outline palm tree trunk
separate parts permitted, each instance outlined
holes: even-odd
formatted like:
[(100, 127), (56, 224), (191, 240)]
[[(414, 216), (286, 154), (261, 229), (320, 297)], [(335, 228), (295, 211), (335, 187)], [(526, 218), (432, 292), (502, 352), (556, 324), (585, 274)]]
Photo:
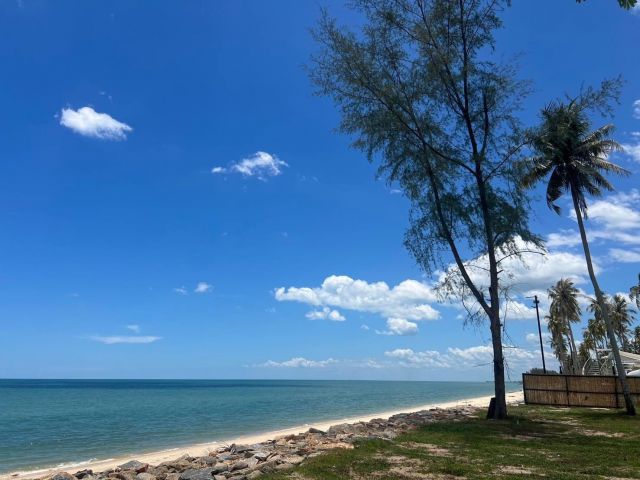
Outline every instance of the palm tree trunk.
[(570, 322), (567, 322), (568, 334), (569, 334), (570, 344), (572, 348), (571, 354), (572, 366), (572, 370), (575, 375), (579, 374), (578, 361), (576, 346), (575, 340), (573, 334)]
[(636, 415), (636, 410), (630, 392), (629, 387), (614, 332), (607, 306), (605, 303), (603, 294), (599, 287), (593, 268), (590, 250), (576, 193), (572, 186), (571, 191), (573, 203), (577, 219), (586, 261), (589, 275), (592, 283), (598, 304), (601, 310), (602, 317), (604, 321), (614, 357), (618, 377), (622, 385), (626, 409), (628, 415)]

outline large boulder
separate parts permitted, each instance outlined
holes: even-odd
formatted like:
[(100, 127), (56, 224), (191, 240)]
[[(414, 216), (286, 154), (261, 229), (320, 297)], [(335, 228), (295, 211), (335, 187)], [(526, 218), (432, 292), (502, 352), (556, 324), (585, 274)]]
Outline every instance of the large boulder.
[(179, 475), (179, 480), (211, 480), (213, 476), (214, 470), (216, 468), (204, 468), (202, 469), (190, 469), (183, 472)]
[(148, 464), (135, 460), (132, 460), (118, 466), (121, 470), (131, 470), (137, 472), (135, 473), (140, 473), (145, 472), (148, 468)]

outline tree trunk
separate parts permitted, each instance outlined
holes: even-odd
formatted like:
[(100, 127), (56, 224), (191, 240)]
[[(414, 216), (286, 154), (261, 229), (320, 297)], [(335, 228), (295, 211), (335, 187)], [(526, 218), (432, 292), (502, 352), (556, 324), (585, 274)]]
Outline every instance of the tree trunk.
[(578, 358), (577, 353), (575, 341), (570, 323), (567, 320), (567, 325), (571, 348), (572, 349), (571, 354), (572, 369), (571, 369), (574, 374), (579, 374), (578, 362)]
[(490, 326), (494, 359), (493, 358), (494, 376), (495, 408), (492, 417), (494, 419), (503, 419), (507, 417), (506, 392), (505, 383), (504, 360), (502, 344), (502, 338), (500, 317), (499, 312), (494, 309), (492, 304), (493, 312), (490, 319)]
[(626, 409), (628, 415), (636, 415), (636, 410), (630, 392), (625, 370), (623, 366), (613, 328), (606, 303), (597, 281), (593, 268), (589, 246), (579, 205), (577, 196), (572, 186), (571, 192), (573, 203), (577, 219), (586, 261), (589, 275), (592, 282), (598, 305), (601, 310), (601, 314), (604, 321), (614, 357), (617, 375), (622, 385)]

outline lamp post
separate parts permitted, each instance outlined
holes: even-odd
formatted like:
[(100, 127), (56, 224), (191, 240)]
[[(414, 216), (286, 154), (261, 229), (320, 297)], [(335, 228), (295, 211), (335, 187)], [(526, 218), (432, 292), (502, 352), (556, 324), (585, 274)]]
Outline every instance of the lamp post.
[(547, 373), (546, 369), (546, 365), (544, 356), (543, 343), (542, 337), (540, 320), (539, 311), (538, 304), (539, 306), (539, 301), (537, 295), (534, 295), (534, 302), (536, 309), (537, 321), (539, 334), (539, 338), (541, 351), (543, 370), (545, 374)]

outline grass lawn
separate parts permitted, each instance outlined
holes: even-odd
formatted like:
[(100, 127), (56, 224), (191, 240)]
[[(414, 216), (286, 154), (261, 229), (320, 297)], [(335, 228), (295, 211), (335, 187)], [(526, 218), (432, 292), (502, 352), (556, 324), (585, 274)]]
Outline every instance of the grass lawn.
[(640, 417), (627, 417), (622, 411), (519, 406), (510, 408), (511, 418), (505, 421), (488, 421), (480, 417), (462, 422), (448, 422), (431, 424), (397, 438), (393, 441), (371, 440), (358, 442), (353, 450), (333, 450), (306, 461), (296, 469), (261, 477), (266, 480), (411, 479), (482, 479), (493, 478), (524, 479), (540, 478), (555, 479), (585, 479), (606, 478), (618, 480), (628, 478), (640, 479)]

